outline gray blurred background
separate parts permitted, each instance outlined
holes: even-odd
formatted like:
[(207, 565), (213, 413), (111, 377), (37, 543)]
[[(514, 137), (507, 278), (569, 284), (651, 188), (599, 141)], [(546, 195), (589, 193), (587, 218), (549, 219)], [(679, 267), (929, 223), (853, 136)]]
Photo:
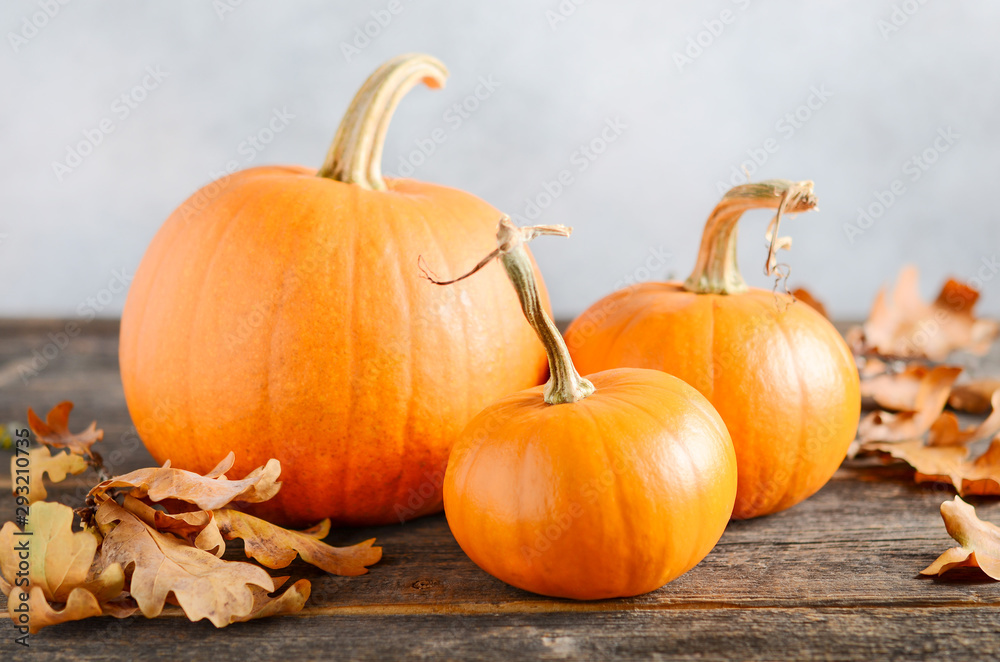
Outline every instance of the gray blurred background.
[[(573, 0), (478, 2), (411, 0), (346, 2), (237, 0), (111, 1), (6, 0), (0, 5), (2, 105), (0, 168), (0, 316), (116, 317), (126, 298), (117, 282), (129, 280), (156, 230), (173, 209), (233, 160), (242, 168), (265, 163), (320, 164), (342, 113), (357, 87), (380, 62), (402, 52), (424, 51), (443, 59), (453, 74), (444, 90), (416, 89), (402, 102), (388, 137), (383, 169), (468, 190), (523, 220), (574, 225), (572, 240), (543, 239), (534, 245), (559, 317), (573, 317), (598, 298), (630, 280), (686, 276), (693, 264), (702, 224), (724, 188), (741, 181), (744, 165), (755, 178), (814, 179), (821, 210), (786, 221), (781, 228), (794, 238), (791, 285), (806, 285), (840, 318), (864, 318), (877, 289), (909, 261), (921, 266), (921, 288), (928, 298), (949, 274), (982, 288), (981, 312), (1000, 315), (1000, 277), (996, 276), (1000, 231), (994, 206), (1000, 150), (1000, 3), (881, 0), (664, 2)], [(740, 259), (749, 281), (764, 286), (766, 212), (757, 212), (742, 223)], [(415, 152), (437, 128), (446, 138), (426, 156)], [(572, 181), (559, 192), (553, 184), (564, 170)]]

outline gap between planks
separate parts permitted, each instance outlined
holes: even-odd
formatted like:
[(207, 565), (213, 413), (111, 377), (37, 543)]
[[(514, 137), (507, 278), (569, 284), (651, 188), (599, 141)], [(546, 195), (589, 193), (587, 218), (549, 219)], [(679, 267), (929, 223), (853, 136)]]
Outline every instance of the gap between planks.
[[(298, 612), (281, 615), (281, 618), (312, 618), (328, 616), (361, 616), (378, 617), (401, 616), (481, 616), (571, 613), (655, 613), (689, 611), (794, 611), (813, 612), (817, 611), (856, 612), (877, 609), (886, 609), (902, 611), (920, 609), (934, 610), (958, 608), (990, 609), (1000, 611), (1000, 603), (972, 603), (963, 601), (935, 602), (880, 603), (874, 602), (861, 605), (843, 604), (816, 605), (760, 604), (743, 604), (720, 601), (669, 603), (617, 606), (591, 602), (572, 603), (538, 600), (505, 603), (469, 602), (424, 604), (416, 605), (399, 603), (384, 604), (307, 607)], [(168, 606), (156, 619), (189, 620), (180, 608)], [(9, 620), (9, 615), (4, 611), (1, 618)], [(142, 614), (135, 614), (132, 618), (139, 618)]]

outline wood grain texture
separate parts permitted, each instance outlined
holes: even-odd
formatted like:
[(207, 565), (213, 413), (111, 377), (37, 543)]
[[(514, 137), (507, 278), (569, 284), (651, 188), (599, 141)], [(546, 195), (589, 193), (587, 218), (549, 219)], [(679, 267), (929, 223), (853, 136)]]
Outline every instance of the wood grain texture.
[(285, 617), (232, 626), (220, 631), (205, 623), (192, 624), (169, 618), (151, 621), (105, 623), (100, 621), (71, 623), (34, 638), (31, 656), (53, 662), (85, 659), (198, 660), (373, 660), (434, 659), (496, 660), (692, 660), (715, 659), (756, 660), (856, 659), (863, 660), (991, 660), (1000, 655), (1000, 644), (995, 634), (1000, 621), (996, 609), (947, 607), (943, 608), (809, 609), (715, 609), (490, 615), (472, 616), (355, 616)]
[[(732, 522), (716, 549), (696, 568), (660, 590), (634, 599), (583, 603), (543, 598), (510, 587), (481, 572), (459, 549), (440, 514), (401, 525), (333, 532), (328, 540), (334, 544), (353, 543), (375, 535), (386, 554), (368, 575), (354, 578), (328, 577), (297, 561), (291, 573), (313, 580), (313, 594), (302, 614), (216, 630), (208, 623), (189, 624), (175, 608), (156, 621), (97, 619), (51, 628), (33, 637), (28, 652), (12, 644), (13, 629), (0, 621), (0, 656), (47, 660), (115, 658), (157, 660), (217, 658), (376, 659), (705, 659), (991, 659), (1000, 656), (1000, 586), (976, 571), (964, 571), (947, 580), (921, 578), (916, 574), (952, 543), (944, 529), (937, 507), (954, 492), (935, 485), (914, 485), (908, 468), (869, 461), (847, 462), (819, 494), (788, 511), (756, 520)], [(24, 379), (20, 369), (66, 322), (0, 322), (0, 421), (24, 421), (27, 405), (41, 412), (63, 399), (75, 401), (74, 428), (95, 419), (106, 433), (100, 449), (114, 473), (150, 465), (149, 454), (136, 441), (118, 380), (116, 324), (93, 321), (36, 374)], [(82, 476), (51, 488), (49, 497), (75, 506), (91, 484)], [(6, 471), (0, 479), (0, 522), (14, 514)], [(984, 518), (1000, 522), (1000, 502), (971, 498)], [(9, 454), (0, 451), (0, 465), (7, 466)], [(987, 362), (1000, 367), (996, 351)]]

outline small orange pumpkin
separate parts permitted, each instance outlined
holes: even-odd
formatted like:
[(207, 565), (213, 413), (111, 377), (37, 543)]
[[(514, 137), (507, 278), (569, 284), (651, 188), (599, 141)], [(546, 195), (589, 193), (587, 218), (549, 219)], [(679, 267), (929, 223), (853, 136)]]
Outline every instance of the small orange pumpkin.
[(639, 369), (611, 370), (580, 378), (561, 337), (541, 305), (534, 274), (523, 244), (537, 234), (569, 234), (562, 226), (517, 228), (504, 218), (498, 231), (498, 254), (520, 297), (524, 314), (535, 329), (548, 354), (551, 378), (547, 384), (501, 398), (474, 418), (454, 445), (445, 477), (444, 502), (448, 524), (463, 550), (485, 571), (517, 587), (549, 596), (592, 599), (632, 596), (654, 590), (695, 566), (718, 542), (730, 517), (736, 490), (735, 455), (723, 421), (705, 398), (682, 381), (659, 371)]
[(126, 400), (143, 442), (157, 461), (202, 473), (233, 449), (238, 458), (232, 472), (240, 475), (274, 457), (282, 462), (284, 485), (277, 497), (255, 509), (259, 515), (295, 526), (329, 517), (339, 524), (364, 525), (388, 523), (439, 511), (444, 470), (451, 445), (465, 424), (484, 406), (500, 396), (544, 381), (545, 357), (527, 324), (516, 318), (518, 303), (499, 267), (450, 292), (423, 287), (415, 263), (420, 252), (448, 265), (493, 246), (497, 210), (469, 193), (407, 179), (382, 179), (380, 165), (382, 146), (392, 113), (404, 93), (420, 81), (439, 88), (448, 74), (442, 63), (428, 56), (407, 55), (388, 61), (367, 80), (350, 106), (320, 172), (297, 166), (266, 166), (238, 172), (203, 188), (172, 214), (155, 237), (137, 271), (124, 310), (121, 329), (120, 364)]
[(816, 206), (811, 183), (774, 180), (734, 187), (723, 197), (706, 224), (696, 267), (686, 282), (649, 282), (621, 290), (601, 299), (573, 322), (565, 337), (575, 362), (585, 372), (621, 367), (655, 368), (671, 373), (695, 387), (711, 401), (726, 422), (736, 449), (740, 483), (733, 517), (746, 518), (776, 512), (796, 504), (819, 490), (837, 469), (855, 435), (860, 413), (859, 377), (851, 352), (833, 325), (818, 312), (788, 295), (747, 287), (736, 265), (736, 223), (747, 208), (778, 208), (773, 233), (782, 212), (806, 211)]

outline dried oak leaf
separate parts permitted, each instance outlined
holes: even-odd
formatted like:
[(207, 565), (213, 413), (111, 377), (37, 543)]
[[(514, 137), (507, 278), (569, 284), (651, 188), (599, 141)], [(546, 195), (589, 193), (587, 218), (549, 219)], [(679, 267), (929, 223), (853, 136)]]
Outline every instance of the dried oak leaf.
[(907, 365), (902, 372), (891, 372), (884, 370), (869, 378), (863, 378), (860, 383), (861, 394), (862, 398), (870, 398), (882, 409), (894, 411), (917, 411), (917, 396), (919, 392), (921, 382), (931, 370), (926, 365), (912, 363)]
[[(233, 617), (230, 622), (242, 622), (277, 615), (301, 611), (311, 592), (311, 585), (309, 581), (301, 578), (279, 596), (274, 598), (269, 597), (267, 592), (260, 588), (255, 586), (250, 587), (253, 597), (253, 606), (249, 614), (239, 617)], [(277, 589), (286, 581), (287, 577), (273, 579)]]
[(793, 297), (817, 311), (824, 317), (830, 319), (825, 305), (817, 299), (805, 288), (797, 288), (791, 292)]
[(196, 548), (206, 551), (221, 559), (227, 547), (216, 523), (213, 511), (198, 510), (176, 513), (169, 513), (158, 510), (141, 500), (125, 495), (123, 507), (138, 517), (148, 525), (163, 533), (170, 533), (185, 540)]
[(957, 417), (952, 412), (943, 412), (932, 425), (928, 436), (930, 445), (949, 445), (964, 444), (992, 437), (1000, 432), (1000, 390), (993, 394), (992, 403), (993, 409), (990, 415), (979, 424), (962, 430)]
[(915, 469), (915, 482), (940, 482), (949, 483), (962, 495), (1000, 495), (1000, 436), (993, 439), (987, 450), (973, 461), (968, 460), (970, 452), (969, 447), (963, 444), (941, 445), (926, 444), (919, 439), (892, 443), (872, 443), (863, 445), (865, 450), (886, 453), (892, 457), (906, 462)]
[(1000, 332), (1000, 322), (974, 318), (973, 309), (980, 294), (976, 290), (953, 279), (947, 281), (936, 299), (930, 304), (924, 303), (919, 294), (917, 269), (911, 265), (901, 270), (891, 296), (882, 288), (877, 295), (868, 319), (859, 332), (851, 330), (851, 341), (858, 353), (876, 352), (881, 355), (905, 358), (925, 358), (935, 361), (942, 361), (954, 350), (960, 349), (979, 354), (984, 354)]
[(221, 508), (233, 501), (256, 503), (270, 499), (279, 491), (281, 484), (277, 479), (281, 470), (279, 461), (271, 458), (264, 467), (259, 467), (240, 480), (227, 480), (224, 473), (232, 464), (235, 455), (231, 453), (218, 467), (204, 476), (193, 472), (170, 467), (168, 462), (162, 467), (141, 469), (100, 483), (90, 491), (89, 498), (98, 503), (107, 498), (107, 492), (113, 488), (131, 488), (128, 494), (136, 498), (147, 498), (154, 503), (170, 499), (192, 504), (203, 510), (213, 510)]
[(1000, 580), (1000, 527), (978, 518), (974, 507), (957, 496), (953, 500), (942, 503), (941, 512), (948, 534), (961, 545), (948, 550), (942, 554), (928, 567), (920, 571), (922, 575), (941, 575), (955, 568), (968, 567), (980, 567), (991, 579)]
[(88, 465), (84, 457), (68, 452), (59, 452), (53, 455), (48, 447), (43, 446), (29, 450), (28, 455), (28, 477), (27, 494), (18, 491), (25, 486), (17, 484), (17, 456), (11, 457), (11, 471), (13, 492), (27, 497), (29, 504), (45, 500), (48, 494), (43, 481), (43, 474), (47, 474), (50, 483), (57, 483), (65, 480), (68, 475), (77, 475), (85, 471)]
[(35, 634), (44, 627), (103, 615), (103, 610), (96, 597), (85, 589), (77, 588), (70, 592), (62, 609), (56, 609), (47, 601), (42, 590), (38, 587), (33, 586), (30, 590), (28, 602), (29, 617), (28, 625), (30, 634)]
[(1000, 436), (993, 439), (986, 451), (975, 460), (967, 470), (964, 476), (960, 493), (967, 495), (1000, 495)]
[(349, 547), (341, 548), (330, 546), (319, 540), (329, 533), (329, 521), (325, 520), (315, 529), (303, 532), (287, 530), (250, 515), (230, 509), (215, 510), (215, 520), (223, 536), (228, 540), (243, 538), (247, 556), (253, 558), (267, 567), (274, 569), (287, 567), (299, 555), (306, 562), (334, 575), (355, 576), (367, 573), (366, 567), (379, 561), (382, 555), (381, 547), (373, 547), (374, 538)]
[(982, 414), (997, 407), (992, 405), (992, 399), (995, 393), (1000, 390), (1000, 380), (994, 379), (977, 379), (953, 387), (948, 402), (949, 406), (957, 410), (975, 414)]
[(146, 617), (153, 618), (160, 614), (168, 597), (172, 596), (191, 621), (208, 619), (218, 628), (253, 615), (254, 609), (263, 609), (265, 597), (252, 589), (257, 586), (265, 594), (275, 591), (274, 581), (263, 569), (250, 563), (224, 561), (205, 551), (189, 546), (177, 537), (157, 531), (109, 498), (98, 506), (95, 519), (105, 536), (101, 551), (102, 561), (107, 564), (118, 563), (128, 572), (130, 594)]
[(957, 490), (961, 490), (964, 476), (967, 470), (968, 447), (962, 445), (954, 446), (932, 446), (925, 444), (920, 438), (906, 441), (896, 442), (869, 443), (863, 446), (863, 450), (887, 453), (892, 457), (906, 462), (915, 469), (915, 481), (919, 483), (924, 482), (946, 482), (952, 484)]
[(15, 550), (15, 532), (20, 531), (13, 522), (7, 521), (0, 529), (0, 591), (6, 596), (10, 596), (18, 572), (18, 555)]
[[(128, 604), (126, 599), (101, 604), (94, 594), (82, 588), (73, 589), (60, 610), (47, 601), (42, 590), (38, 587), (30, 587), (27, 600), (29, 617), (28, 624), (30, 634), (35, 634), (44, 627), (108, 614), (117, 618), (125, 618), (134, 614), (137, 608)], [(11, 596), (11, 605), (15, 609), (23, 602), (20, 596)], [(14, 611), (10, 610), (10, 616), (14, 619)], [(25, 612), (17, 612), (18, 617)]]
[[(94, 594), (100, 599), (113, 599), (121, 593), (124, 580), (122, 569), (111, 564), (94, 564), (96, 551), (100, 543), (99, 536), (92, 530), (73, 531), (73, 510), (64, 504), (45, 502), (36, 502), (30, 506), (27, 529), (31, 534), (31, 561), (29, 575), (29, 585), (39, 587), (48, 601), (64, 603), (75, 588), (83, 588)], [(15, 558), (5, 559), (7, 541), (0, 533), (0, 565), (7, 576), (7, 560), (13, 568)], [(15, 528), (9, 523), (12, 528), (3, 527), (13, 541)]]
[(896, 414), (880, 411), (871, 412), (860, 421), (858, 433), (864, 450), (868, 442), (896, 442), (920, 438), (928, 432), (945, 407), (952, 385), (963, 369), (949, 366), (936, 366), (921, 378), (914, 400), (914, 410), (900, 412)]
[(69, 415), (74, 406), (72, 402), (65, 401), (58, 404), (49, 411), (45, 421), (41, 420), (32, 409), (28, 408), (28, 422), (38, 441), (43, 444), (55, 448), (66, 448), (72, 453), (85, 456), (90, 455), (93, 444), (103, 438), (103, 430), (96, 428), (96, 421), (92, 422), (84, 431), (77, 433), (71, 433), (68, 428), (68, 421)]
[[(34, 633), (46, 626), (108, 613), (101, 604), (120, 598), (124, 587), (124, 574), (120, 565), (103, 565), (94, 558), (100, 539), (93, 531), (73, 531), (73, 511), (67, 506), (55, 503), (37, 502), (30, 506), (27, 531), (31, 533), (28, 587), (13, 587), (23, 547), (17, 546), (28, 537), (16, 535), (18, 528), (9, 521), (0, 531), (0, 572), (3, 576), (0, 588), (8, 597), (8, 614), (18, 623), (22, 603), (28, 602), (29, 631)], [(60, 603), (64, 605), (60, 610), (49, 603)]]
[(860, 379), (867, 379), (885, 373), (889, 371), (889, 364), (873, 356), (857, 356), (856, 360), (858, 364)]

